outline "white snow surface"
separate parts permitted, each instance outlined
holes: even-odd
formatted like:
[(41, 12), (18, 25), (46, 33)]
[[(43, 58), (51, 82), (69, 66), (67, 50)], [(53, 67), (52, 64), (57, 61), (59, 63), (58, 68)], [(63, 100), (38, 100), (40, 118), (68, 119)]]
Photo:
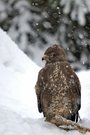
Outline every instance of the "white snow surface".
[[(36, 96), (34, 87), (37, 79), (38, 71), (41, 69), (29, 59), (17, 46), (9, 37), (4, 31), (0, 29), (0, 135), (42, 135), (40, 134), (47, 135), (79, 135), (83, 134), (76, 131), (66, 131), (62, 130), (54, 125), (51, 124), (44, 121), (44, 118), (42, 118), (42, 114), (38, 113)], [(89, 84), (90, 78), (90, 71), (83, 71), (78, 73), (79, 78), (80, 78), (82, 89), (82, 106), (80, 112), (81, 119), (80, 124), (87, 127), (90, 127), (90, 116), (89, 118), (90, 112), (90, 82)], [(90, 135), (87, 131), (86, 135)]]
[[(23, 112), (24, 114), (25, 116), (25, 113), (31, 116), (32, 115), (33, 119), (35, 116), (35, 118), (39, 116), (39, 114), (37, 108), (37, 104), (36, 97), (35, 93), (34, 86), (36, 82), (38, 72), (40, 68), (36, 65), (20, 50), (19, 49), (13, 41), (7, 36), (5, 32), (3, 32), (0, 28), (0, 77), (1, 75), (0, 82), (0, 104), (3, 105), (7, 106), (15, 111), (17, 111), (17, 109), (20, 113)], [(24, 108), (28, 110), (24, 112)]]

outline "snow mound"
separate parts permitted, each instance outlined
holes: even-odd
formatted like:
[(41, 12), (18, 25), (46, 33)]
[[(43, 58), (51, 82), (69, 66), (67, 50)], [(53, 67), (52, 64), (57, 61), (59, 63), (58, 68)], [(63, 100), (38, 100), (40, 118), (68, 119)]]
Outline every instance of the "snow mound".
[(21, 117), (22, 116), (20, 116), (15, 113), (11, 111), (6, 108), (0, 106), (0, 135), (33, 135), (33, 133), (30, 126), (29, 127), (28, 123), (25, 122)]
[(35, 91), (34, 87), (36, 82), (38, 72), (40, 68), (29, 59), (17, 46), (8, 36), (4, 31), (0, 29), (0, 77), (0, 104), (8, 107), (14, 111), (16, 111), (20, 113), (23, 113), (23, 115), (27, 115), (32, 117), (33, 118), (39, 117), (40, 115), (38, 112), (37, 107), (37, 103)]

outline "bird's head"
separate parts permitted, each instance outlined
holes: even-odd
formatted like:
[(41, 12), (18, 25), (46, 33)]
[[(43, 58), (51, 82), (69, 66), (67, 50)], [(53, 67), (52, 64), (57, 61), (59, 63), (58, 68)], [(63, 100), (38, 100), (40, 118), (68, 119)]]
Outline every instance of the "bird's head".
[(58, 45), (54, 45), (50, 47), (45, 51), (43, 58), (42, 56), (42, 60), (45, 60), (46, 62), (46, 64), (51, 63), (57, 62), (60, 61), (58, 62), (62, 61), (66, 61), (67, 60), (64, 49)]

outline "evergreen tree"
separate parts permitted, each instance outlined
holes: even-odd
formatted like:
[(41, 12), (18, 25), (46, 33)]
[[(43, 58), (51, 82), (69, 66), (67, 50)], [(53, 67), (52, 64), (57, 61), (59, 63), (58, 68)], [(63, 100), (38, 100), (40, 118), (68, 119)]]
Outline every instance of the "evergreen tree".
[(8, 32), (11, 37), (27, 55), (37, 62), (40, 66), (40, 63), (41, 55), (45, 48), (51, 45), (52, 44), (57, 43), (63, 46), (67, 53), (69, 61), (70, 61), (75, 70), (86, 69), (90, 69), (90, 37), (89, 39), (90, 31), (90, 4), (89, 0), (38, 0), (0, 0), (0, 6), (1, 4), (0, 11), (0, 25), (4, 30), (8, 31)]

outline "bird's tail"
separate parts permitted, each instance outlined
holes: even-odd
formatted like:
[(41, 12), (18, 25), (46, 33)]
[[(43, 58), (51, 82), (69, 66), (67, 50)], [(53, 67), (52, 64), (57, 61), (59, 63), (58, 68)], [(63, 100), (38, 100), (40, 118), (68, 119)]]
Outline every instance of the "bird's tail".
[[(90, 128), (83, 127), (76, 123), (70, 120), (66, 120), (68, 119), (61, 117), (63, 116), (58, 115), (60, 116), (56, 116), (50, 119), (51, 118), (47, 119), (49, 118), (46, 118), (46, 121), (51, 122), (49, 123), (55, 124), (55, 125), (64, 129), (65, 130), (77, 130), (82, 133), (86, 133), (87, 131), (90, 132)], [(64, 127), (64, 126), (65, 126), (66, 127)], [(62, 126), (63, 126), (63, 127), (62, 127)]]

